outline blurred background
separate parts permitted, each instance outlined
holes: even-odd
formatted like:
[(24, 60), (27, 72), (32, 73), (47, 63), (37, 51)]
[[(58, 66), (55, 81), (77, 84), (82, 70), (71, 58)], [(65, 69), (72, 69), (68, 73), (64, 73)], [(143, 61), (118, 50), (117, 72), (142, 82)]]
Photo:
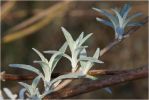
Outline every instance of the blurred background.
[[(139, 21), (148, 15), (148, 1), (135, 1), (131, 2), (117, 1), (105, 1), (107, 2), (99, 1), (74, 1), (70, 2), (50, 1), (2, 1), (1, 4), (1, 67), (1, 71), (6, 71), (6, 73), (23, 74), (27, 74), (31, 72), (25, 70), (12, 68), (8, 67), (9, 64), (17, 63), (22, 64), (27, 64), (31, 65), (36, 66), (32, 61), (40, 59), (32, 49), (34, 47), (40, 51), (51, 50), (58, 50), (65, 41), (65, 39), (61, 30), (61, 26), (65, 27), (72, 35), (75, 39), (84, 30), (85, 34), (94, 33), (92, 37), (86, 42), (89, 47), (87, 50), (91, 57), (97, 47), (103, 48), (114, 40), (114, 32), (111, 28), (100, 23), (96, 21), (95, 17), (101, 17), (105, 18), (104, 16), (97, 12), (91, 9), (94, 7), (105, 9), (110, 12), (112, 11), (110, 9), (115, 7), (119, 8), (123, 6), (124, 4), (129, 3), (132, 5), (132, 11), (131, 9), (130, 14), (137, 12), (142, 12), (143, 16), (136, 19), (136, 21)], [(107, 69), (118, 70), (131, 69), (139, 67), (148, 63), (148, 25), (144, 25), (144, 26), (134, 33), (128, 38), (123, 41), (100, 58), (105, 63), (101, 65), (97, 64), (92, 68), (97, 69)], [(124, 99), (148, 99), (148, 79), (141, 79), (139, 80), (133, 81), (117, 85), (110, 87), (114, 93), (109, 94), (102, 89), (74, 97), (72, 97), (76, 99), (80, 98), (87, 99)], [(70, 71), (70, 62), (63, 58), (59, 63), (54, 72)], [(1, 83), (2, 87), (9, 87), (12, 91), (17, 93), (20, 87), (17, 83), (17, 81), (6, 81)], [(81, 82), (85, 82), (85, 80), (78, 80), (74, 82), (73, 81), (73, 85), (77, 84)], [(48, 58), (51, 57), (48, 55), (44, 55)]]

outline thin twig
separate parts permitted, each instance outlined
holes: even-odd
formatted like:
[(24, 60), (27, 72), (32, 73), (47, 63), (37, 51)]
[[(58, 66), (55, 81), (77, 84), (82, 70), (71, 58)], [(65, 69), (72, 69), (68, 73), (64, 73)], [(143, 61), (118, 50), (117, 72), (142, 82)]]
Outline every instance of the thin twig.
[(44, 27), (45, 25), (49, 24), (50, 21), (52, 21), (52, 19), (61, 14), (65, 12), (69, 5), (68, 6), (69, 2), (61, 2), (57, 4), (56, 4), (53, 6), (51, 8), (49, 12), (51, 14), (48, 14), (48, 16), (40, 21), (35, 23), (34, 24), (23, 29), (13, 33), (11, 33), (5, 36), (4, 37), (2, 40), (4, 43), (7, 43), (15, 40), (21, 38), (30, 34), (32, 34), (37, 31)]
[(47, 96), (46, 98), (50, 99), (51, 98), (57, 99), (60, 98), (66, 98), (71, 97), (85, 93), (86, 93), (99, 89), (104, 88), (110, 86), (111, 86), (122, 83), (129, 81), (135, 80), (138, 79), (147, 78), (148, 74), (148, 67), (146, 64), (146, 66), (138, 68), (133, 70), (129, 70), (123, 73), (118, 75), (114, 75), (105, 79), (101, 80), (92, 81), (85, 83), (83, 83), (77, 86), (73, 87), (71, 87), (64, 89), (58, 91), (53, 93), (52, 94)]
[(1, 19), (2, 21), (5, 17), (12, 9), (15, 5), (16, 3), (16, 1), (6, 1), (8, 2), (4, 3), (4, 5), (2, 5), (1, 15)]
[[(16, 74), (18, 75), (13, 74), (9, 74), (4, 72), (1, 72), (0, 75), (1, 79), (0, 77), (1, 80), (6, 80), (6, 81), (10, 80), (8, 81), (21, 80), (33, 80), (36, 76), (36, 74), (30, 74), (24, 75), (20, 75)], [(122, 71), (116, 70), (108, 70), (102, 69), (100, 70), (91, 70), (87, 73), (90, 75), (94, 76), (101, 75), (99, 76), (104, 75), (114, 75), (121, 74), (127, 71), (125, 70), (120, 70)], [(61, 75), (69, 73), (70, 72), (64, 72), (60, 73), (54, 73), (52, 74), (52, 78), (55, 78)]]

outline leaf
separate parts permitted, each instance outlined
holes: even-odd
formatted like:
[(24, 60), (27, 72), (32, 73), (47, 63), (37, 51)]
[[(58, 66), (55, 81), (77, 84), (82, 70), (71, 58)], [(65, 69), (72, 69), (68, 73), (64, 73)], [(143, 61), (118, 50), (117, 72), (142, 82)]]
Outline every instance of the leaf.
[(26, 90), (27, 89), (24, 88), (20, 89), (19, 94), (19, 99), (23, 100), (24, 98), (25, 100), (24, 95)]
[(13, 94), (8, 88), (3, 88), (3, 89), (7, 96), (11, 99), (16, 99), (17, 98), (17, 94)]
[(113, 28), (113, 25), (110, 21), (104, 20), (100, 18), (96, 18), (96, 20), (104, 24)]
[(133, 19), (137, 17), (142, 15), (142, 13), (137, 13), (133, 15), (126, 19), (126, 20), (123, 25), (124, 26), (126, 26), (128, 22), (129, 22)]
[(51, 77), (51, 69), (48, 63), (41, 61), (34, 61), (34, 63), (36, 63), (40, 64), (44, 73), (44, 75), (42, 79), (45, 81), (46, 79), (46, 81), (50, 81)]
[(90, 75), (86, 75), (85, 78), (88, 78), (92, 80), (97, 80), (98, 78)]
[(89, 34), (83, 38), (79, 45), (80, 46), (90, 37), (94, 34), (92, 33)]
[(126, 25), (129, 26), (142, 26), (143, 24), (144, 23), (134, 22), (130, 22)]
[(47, 62), (49, 61), (42, 55), (44, 54), (42, 54), (37, 50), (34, 48), (32, 48), (39, 56), (40, 57), (42, 61)]
[(121, 10), (120, 13), (120, 14), (124, 19), (124, 15), (126, 17), (131, 9), (131, 5), (129, 4), (125, 4)]
[(61, 27), (63, 33), (66, 39), (71, 51), (73, 50), (74, 42), (73, 38), (72, 37), (68, 31), (63, 27)]
[(60, 59), (63, 55), (63, 53), (59, 52), (57, 53), (56, 53), (53, 55), (52, 56), (49, 62), (49, 65), (51, 69), (51, 73), (52, 73), (54, 69), (56, 66), (56, 65)]
[[(82, 70), (84, 74), (88, 74), (87, 73), (91, 68), (94, 64), (94, 63), (89, 61), (87, 62), (82, 62), (81, 60), (81, 66), (83, 69)], [(99, 48), (97, 48), (95, 54), (94, 52), (93, 58), (98, 59), (100, 52)]]
[(20, 68), (25, 69), (29, 71), (31, 71), (39, 75), (42, 73), (37, 69), (29, 65), (21, 64), (9, 64), (10, 67), (16, 68)]
[(91, 57), (82, 57), (78, 60), (81, 61), (87, 61), (99, 63), (103, 63), (103, 62), (98, 60), (98, 59)]
[(107, 12), (106, 11), (101, 9), (93, 8), (95, 11), (99, 12), (104, 15), (113, 23), (114, 27), (116, 27), (118, 23), (117, 19), (111, 14)]
[(66, 51), (68, 44), (66, 41), (59, 50), (60, 51), (64, 53)]
[(111, 94), (112, 94), (112, 90), (110, 88), (106, 87), (105, 89), (104, 87), (105, 91), (106, 91)]
[(40, 80), (41, 76), (37, 76), (33, 81), (32, 84), (32, 88), (35, 89), (36, 89), (37, 86)]
[(44, 53), (54, 54), (59, 52), (61, 51), (51, 50), (47, 50), (49, 51), (44, 51)]
[(82, 32), (79, 37), (78, 37), (76, 41), (76, 45), (79, 45), (80, 41), (83, 39), (84, 33), (85, 32)]
[(115, 13), (118, 18), (120, 28), (121, 26), (122, 28), (123, 22), (123, 18), (122, 17), (116, 9), (112, 9)]
[(24, 87), (29, 93), (29, 94), (33, 94), (33, 91), (31, 86), (23, 82), (17, 82)]

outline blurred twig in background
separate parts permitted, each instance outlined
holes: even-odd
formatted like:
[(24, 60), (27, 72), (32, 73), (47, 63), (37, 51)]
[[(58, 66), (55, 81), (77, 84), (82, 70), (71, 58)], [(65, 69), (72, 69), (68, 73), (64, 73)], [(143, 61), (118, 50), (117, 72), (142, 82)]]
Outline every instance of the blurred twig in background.
[(1, 10), (1, 20), (3, 20), (4, 19), (7, 14), (8, 16), (8, 13), (12, 10), (16, 3), (16, 1), (8, 1), (2, 5)]
[[(30, 34), (32, 34), (39, 30), (48, 24), (57, 16), (59, 16), (65, 12), (69, 5), (67, 5), (71, 2), (66, 1), (68, 2), (64, 1), (66, 2), (61, 2), (51, 7), (47, 10), (46, 9), (43, 13), (42, 11), (41, 13), (36, 15), (24, 22), (18, 25), (11, 29), (14, 31), (15, 30), (19, 30), (15, 32), (9, 33), (8, 35), (4, 36), (4, 38), (2, 39), (4, 43), (6, 43), (14, 41), (17, 39), (21, 38)], [(41, 20), (35, 23), (34, 22), (40, 19)], [(35, 24), (31, 25), (30, 24), (34, 23)], [(29, 24), (31, 26), (28, 26)], [(41, 19), (41, 18), (42, 18), (44, 19)], [(24, 28), (25, 26), (26, 28)], [(22, 29), (23, 27), (24, 29)], [(19, 29), (21, 29), (20, 31)], [(29, 27), (26, 27), (27, 26)]]

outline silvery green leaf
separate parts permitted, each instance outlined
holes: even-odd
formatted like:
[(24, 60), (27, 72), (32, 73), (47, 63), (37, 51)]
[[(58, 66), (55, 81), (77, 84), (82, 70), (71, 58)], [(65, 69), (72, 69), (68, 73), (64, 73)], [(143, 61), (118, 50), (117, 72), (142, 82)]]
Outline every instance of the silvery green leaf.
[[(81, 62), (83, 61), (79, 62), (81, 63), (82, 70), (84, 74), (88, 74), (87, 73), (91, 68), (94, 64), (94, 63), (89, 61), (85, 62)], [(94, 52), (93, 58), (98, 59), (100, 52), (99, 48), (97, 48), (95, 54)]]
[(117, 19), (111, 14), (107, 12), (106, 11), (101, 9), (93, 8), (94, 10), (99, 12), (104, 15), (113, 23), (114, 27), (116, 27), (118, 23)]
[(69, 46), (71, 50), (72, 51), (74, 47), (73, 48), (74, 44), (74, 41), (72, 37), (68, 31), (63, 27), (61, 27), (61, 28), (66, 39)]
[(32, 88), (35, 89), (36, 89), (37, 86), (39, 82), (41, 77), (39, 76), (38, 76), (33, 80), (32, 84)]
[(127, 16), (129, 12), (131, 9), (131, 8), (130, 4), (125, 4), (122, 9), (121, 8), (120, 14), (122, 17)]
[(131, 7), (129, 7), (122, 17), (123, 17), (124, 20), (127, 19), (128, 15), (129, 11), (130, 13)]
[(24, 87), (29, 93), (29, 94), (33, 94), (33, 91), (31, 86), (23, 82), (17, 82)]
[(44, 53), (54, 54), (59, 52), (61, 51), (51, 50), (47, 50), (49, 51), (44, 51)]
[(115, 13), (118, 18), (119, 23), (120, 27), (122, 27), (123, 21), (123, 19), (119, 12), (115, 9), (112, 9)]
[(42, 73), (37, 69), (29, 65), (21, 64), (9, 64), (10, 67), (19, 68), (25, 69), (29, 71), (31, 71), (39, 75)]
[(79, 45), (79, 42), (83, 39), (84, 33), (83, 31), (78, 38), (77, 37), (76, 44)]
[(44, 57), (42, 53), (40, 53), (37, 49), (33, 48), (32, 48), (39, 56), (40, 57), (42, 61), (47, 62), (49, 61)]
[(85, 75), (85, 77), (90, 79), (93, 80), (97, 80), (99, 78), (89, 75)]
[(104, 24), (113, 28), (113, 25), (110, 21), (104, 20), (100, 18), (96, 18), (96, 20)]
[(48, 63), (41, 61), (34, 61), (34, 63), (36, 63), (40, 64), (44, 73), (44, 77), (41, 78), (45, 81), (50, 81), (51, 79), (51, 69)]
[(93, 33), (91, 33), (89, 34), (83, 38), (79, 44), (80, 47), (87, 39), (93, 35)]
[(66, 51), (68, 44), (66, 41), (59, 50), (60, 51), (64, 53)]
[(51, 72), (53, 72), (53, 71), (56, 66), (56, 65), (60, 59), (63, 55), (63, 53), (59, 52), (57, 53), (56, 53), (53, 55), (52, 56), (49, 62), (49, 64), (51, 68)]
[(88, 61), (98, 63), (103, 63), (103, 62), (98, 60), (98, 59), (91, 57), (82, 57), (78, 60), (81, 61)]
[(0, 90), (0, 100), (4, 100), (4, 97), (3, 97), (1, 89)]
[(130, 22), (126, 25), (129, 26), (142, 26), (144, 24), (137, 22)]
[(142, 13), (137, 13), (135, 14), (134, 14), (126, 19), (126, 20), (123, 25), (124, 26), (126, 26), (128, 22), (129, 22), (133, 19), (137, 17), (142, 15)]
[(3, 89), (6, 94), (10, 99), (15, 100), (17, 98), (17, 94), (13, 94), (8, 88), (3, 88)]
[(111, 94), (112, 94), (112, 90), (110, 88), (106, 87), (105, 89), (104, 87), (104, 90)]
[(24, 97), (26, 89), (24, 88), (22, 88), (19, 92), (19, 99), (26, 99)]

